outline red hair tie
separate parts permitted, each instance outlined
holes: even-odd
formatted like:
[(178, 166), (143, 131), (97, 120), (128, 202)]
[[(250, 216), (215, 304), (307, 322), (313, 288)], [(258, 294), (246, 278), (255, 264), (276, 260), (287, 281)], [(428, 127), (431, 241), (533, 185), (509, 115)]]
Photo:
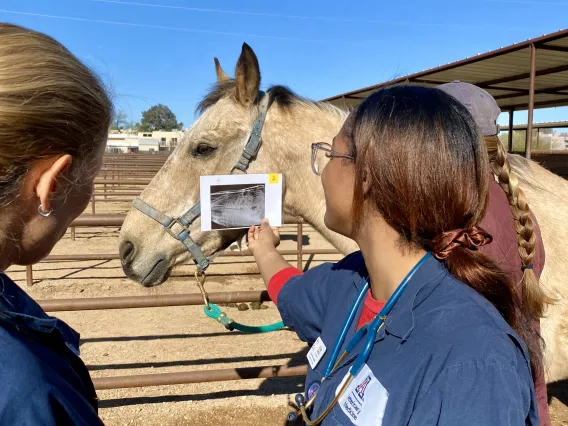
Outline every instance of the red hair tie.
[(431, 240), (431, 246), (432, 254), (438, 259), (442, 260), (448, 257), (452, 250), (459, 246), (474, 250), (484, 245), (491, 243), (493, 239), (491, 235), (481, 227), (476, 226), (468, 229), (459, 229), (446, 232), (443, 233)]

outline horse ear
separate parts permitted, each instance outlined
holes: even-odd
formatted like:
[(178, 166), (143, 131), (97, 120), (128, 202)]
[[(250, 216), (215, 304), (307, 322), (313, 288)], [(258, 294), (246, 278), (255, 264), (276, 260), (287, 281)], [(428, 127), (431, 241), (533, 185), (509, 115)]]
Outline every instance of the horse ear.
[(216, 72), (217, 78), (217, 82), (220, 83), (225, 82), (230, 80), (230, 78), (224, 71), (221, 67), (219, 60), (215, 57), (214, 59)]
[(250, 105), (256, 100), (260, 86), (260, 71), (257, 57), (251, 48), (245, 43), (243, 42), (242, 51), (237, 63), (235, 71), (236, 89), (236, 97), (238, 101), (244, 105)]

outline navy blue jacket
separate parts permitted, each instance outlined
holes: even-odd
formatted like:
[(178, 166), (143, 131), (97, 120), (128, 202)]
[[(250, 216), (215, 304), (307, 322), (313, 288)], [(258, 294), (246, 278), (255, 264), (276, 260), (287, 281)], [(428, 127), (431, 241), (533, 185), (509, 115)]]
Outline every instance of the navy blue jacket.
[(0, 426), (18, 426), (103, 425), (97, 414), (97, 397), (89, 373), (79, 357), (79, 335), (62, 321), (47, 315), (40, 306), (4, 274), (0, 275)]
[[(375, 393), (373, 425), (381, 425), (506, 426), (539, 425), (538, 413), (528, 354), (524, 343), (489, 302), (469, 287), (452, 277), (442, 263), (431, 256), (415, 274), (388, 317), (385, 326), (377, 334), (374, 347), (367, 365), (377, 381), (382, 393)], [(308, 398), (315, 389), (319, 389), (311, 418), (316, 418), (331, 402), (337, 389), (360, 350), (364, 340), (357, 345), (353, 353), (318, 387), (325, 365), (359, 289), (368, 276), (361, 253), (357, 252), (334, 264), (323, 264), (289, 280), (278, 294), (278, 308), (285, 324), (296, 332), (302, 340), (312, 344), (320, 336), (328, 350), (314, 370), (309, 369), (305, 389)], [(350, 395), (351, 406), (337, 404), (322, 425), (351, 425), (358, 412), (357, 398), (363, 399), (368, 380), (360, 380), (357, 393)], [(344, 347), (355, 332), (358, 313), (345, 340)]]

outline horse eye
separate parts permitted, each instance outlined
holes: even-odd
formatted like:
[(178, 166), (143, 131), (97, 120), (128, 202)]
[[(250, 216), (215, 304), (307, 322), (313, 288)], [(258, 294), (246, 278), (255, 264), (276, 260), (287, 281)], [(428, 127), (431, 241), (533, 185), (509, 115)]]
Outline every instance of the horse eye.
[(203, 156), (208, 156), (212, 154), (217, 148), (214, 147), (205, 143), (199, 143), (192, 152), (192, 156), (196, 157)]

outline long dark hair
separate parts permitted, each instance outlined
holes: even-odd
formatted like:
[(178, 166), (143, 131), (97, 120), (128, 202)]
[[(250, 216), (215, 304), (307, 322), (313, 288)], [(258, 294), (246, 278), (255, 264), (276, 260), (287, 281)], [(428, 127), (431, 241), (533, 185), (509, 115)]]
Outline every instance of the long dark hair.
[[(437, 89), (405, 85), (383, 89), (369, 96), (352, 114), (347, 123), (351, 153), (355, 158), (356, 177), (353, 210), (356, 228), (361, 222), (365, 204), (373, 206), (390, 226), (401, 235), (401, 244), (411, 248), (423, 248), (435, 252), (441, 236), (464, 235), (466, 240), (473, 235), (480, 235), (478, 226), (485, 214), (488, 201), (488, 185), (489, 161), (484, 141), (467, 109), (452, 97)], [(478, 250), (456, 243), (441, 258), (452, 275), (478, 292), (494, 305), (504, 318), (525, 342), (530, 354), (533, 377), (541, 370), (542, 352), (538, 335), (531, 320), (531, 315), (522, 311), (522, 305), (506, 275), (494, 262)], [(366, 179), (371, 181), (369, 185), (362, 185)]]

